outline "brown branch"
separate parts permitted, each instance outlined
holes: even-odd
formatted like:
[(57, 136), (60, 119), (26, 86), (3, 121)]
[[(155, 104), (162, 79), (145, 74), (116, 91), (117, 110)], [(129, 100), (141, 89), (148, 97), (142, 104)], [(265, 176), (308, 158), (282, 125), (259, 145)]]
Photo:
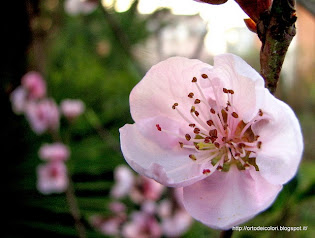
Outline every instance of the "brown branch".
[(225, 230), (221, 231), (220, 236), (220, 238), (231, 238), (233, 233), (233, 230), (231, 229), (227, 230)]
[(295, 23), (297, 18), (296, 15), (295, 4), (295, 0), (274, 0), (272, 7), (270, 12), (266, 11), (263, 15), (262, 13), (257, 24), (257, 32), (262, 44), (260, 55), (261, 74), (265, 81), (266, 86), (270, 91), (271, 93), (275, 93), (278, 82), (280, 75), (281, 70), (285, 57), (286, 53), (291, 42), (296, 33)]
[(111, 13), (107, 10), (105, 6), (102, 5), (102, 1), (100, 0), (99, 0), (99, 4), (105, 18), (115, 38), (119, 44), (124, 53), (130, 58), (134, 67), (137, 71), (140, 76), (143, 76), (144, 74), (143, 70), (139, 64), (138, 64), (136, 59), (133, 53), (132, 52), (132, 45), (127, 34), (125, 32), (120, 23), (115, 17), (115, 15)]
[(76, 198), (72, 182), (70, 175), (69, 177), (69, 185), (67, 190), (66, 191), (66, 197), (70, 212), (74, 220), (76, 231), (77, 229), (78, 237), (81, 238), (86, 238), (86, 232), (85, 227), (81, 220), (80, 210), (79, 209)]

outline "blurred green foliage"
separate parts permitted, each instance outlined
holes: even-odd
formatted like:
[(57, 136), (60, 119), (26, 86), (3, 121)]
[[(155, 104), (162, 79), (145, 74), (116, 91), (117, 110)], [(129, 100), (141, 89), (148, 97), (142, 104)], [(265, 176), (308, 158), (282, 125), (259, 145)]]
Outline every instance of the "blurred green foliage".
[[(59, 103), (64, 98), (78, 98), (84, 101), (87, 109), (84, 115), (72, 126), (68, 125), (66, 121), (62, 121), (60, 134), (70, 142), (71, 158), (67, 163), (74, 182), (74, 186), (83, 220), (88, 229), (88, 237), (105, 237), (89, 226), (88, 217), (94, 214), (106, 214), (106, 205), (109, 201), (109, 191), (113, 183), (113, 169), (119, 164), (125, 163), (119, 148), (119, 134), (118, 129), (126, 123), (132, 123), (129, 111), (129, 94), (134, 85), (142, 78), (143, 72), (139, 71), (139, 66), (130, 55), (126, 54), (114, 33), (103, 12), (100, 8), (88, 15), (69, 16), (63, 12), (61, 3), (53, 12), (47, 10), (43, 1), (40, 6), (43, 16), (51, 18), (53, 26), (45, 38), (45, 69), (44, 76), (48, 83), (49, 94)], [(305, 138), (305, 157), (302, 163), (298, 175), (290, 183), (286, 185), (273, 206), (244, 225), (253, 226), (308, 226), (308, 231), (286, 232), (246, 231), (234, 231), (233, 237), (291, 237), (308, 238), (315, 237), (315, 201), (314, 197), (315, 175), (315, 165), (313, 161), (315, 127), (314, 129), (315, 114), (314, 110), (298, 110), (298, 116), (301, 121)], [(21, 237), (25, 234), (30, 234), (34, 237), (76, 237), (76, 233), (64, 194), (43, 196), (36, 189), (36, 166), (41, 163), (37, 155), (37, 151), (42, 143), (51, 141), (49, 137), (45, 135), (38, 137), (29, 129), (25, 121), (21, 120), (26, 133), (23, 141), (27, 146), (24, 163), (19, 164), (20, 177), (16, 189), (23, 196), (23, 200), (16, 206), (21, 207), (21, 213), (17, 215), (15, 222), (18, 229), (12, 232), (11, 237)], [(126, 12), (118, 13), (108, 9), (128, 38), (131, 47), (145, 40), (150, 35), (146, 28), (146, 18), (138, 14), (135, 5)], [(204, 237), (219, 237), (219, 231), (213, 230), (196, 221), (193, 226), (183, 237), (187, 238)], [(30, 64), (36, 67), (35, 57), (30, 52)], [(306, 99), (315, 102), (314, 93), (309, 93), (310, 97)], [(314, 91), (314, 83), (310, 89)]]

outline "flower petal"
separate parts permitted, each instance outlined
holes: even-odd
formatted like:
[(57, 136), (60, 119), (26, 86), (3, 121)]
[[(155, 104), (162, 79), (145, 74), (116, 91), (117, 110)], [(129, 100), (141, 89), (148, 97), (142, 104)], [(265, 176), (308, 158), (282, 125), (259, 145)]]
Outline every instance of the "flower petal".
[[(259, 73), (244, 61), (244, 60), (237, 56), (232, 54), (223, 54), (214, 57), (214, 68), (202, 70), (207, 74), (211, 80), (215, 80), (219, 78), (221, 82), (222, 86), (228, 89), (234, 90), (232, 106), (237, 109), (237, 112), (242, 119), (246, 122), (250, 121), (257, 113), (258, 110), (263, 101), (264, 93), (264, 81), (262, 77), (258, 74)], [(219, 103), (224, 107), (226, 103), (226, 99)], [(222, 101), (220, 98), (217, 100)], [(222, 88), (220, 88), (221, 93)]]
[(184, 188), (184, 204), (187, 211), (196, 219), (214, 229), (229, 229), (233, 226), (240, 224), (250, 219), (270, 206), (282, 188), (282, 185), (273, 185), (267, 182), (255, 169), (251, 168), (248, 170), (240, 171), (234, 166), (232, 166), (229, 172), (220, 172), (218, 171), (205, 179)]
[(190, 112), (190, 108), (192, 104), (192, 99), (187, 96), (191, 91), (196, 89), (193, 83), (191, 82), (193, 77), (199, 75), (202, 68), (211, 66), (195, 59), (190, 59), (182, 57), (172, 57), (157, 64), (150, 69), (142, 80), (135, 86), (130, 95), (130, 104), (131, 114), (135, 122), (142, 119), (147, 118), (154, 117), (158, 115), (164, 115), (179, 121), (183, 120), (175, 110), (172, 110), (172, 106), (176, 101), (182, 108), (183, 113)]
[(268, 121), (264, 120), (258, 123), (254, 124), (252, 129), (255, 134), (260, 136), (259, 138), (262, 142), (261, 150), (257, 156), (256, 161), (262, 175), (268, 182), (275, 184), (283, 184), (288, 182), (296, 173), (302, 157), (303, 149), (303, 138), (300, 126), (297, 117), (289, 106), (272, 95), (266, 89), (265, 92), (266, 95), (264, 104), (261, 108), (264, 114), (271, 118)]
[[(204, 165), (195, 162), (189, 158), (189, 150), (182, 150), (178, 143), (173, 146), (162, 146), (158, 142), (162, 137), (154, 137), (145, 136), (146, 133), (141, 131), (141, 130), (149, 127), (143, 126), (139, 126), (141, 122), (132, 125), (128, 124), (120, 129), (121, 148), (124, 156), (128, 164), (138, 173), (153, 179), (162, 184), (168, 186), (179, 187), (191, 184), (205, 177), (202, 173)], [(164, 140), (172, 142), (166, 135)], [(156, 132), (160, 134), (164, 132)]]

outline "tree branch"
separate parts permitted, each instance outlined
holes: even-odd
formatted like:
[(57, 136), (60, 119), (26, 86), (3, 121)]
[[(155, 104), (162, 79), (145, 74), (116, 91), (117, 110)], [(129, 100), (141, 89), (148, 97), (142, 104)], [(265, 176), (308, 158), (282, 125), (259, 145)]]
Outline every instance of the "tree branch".
[(278, 82), (280, 76), (280, 72), (283, 64), (286, 53), (291, 42), (296, 33), (295, 23), (297, 18), (296, 15), (295, 4), (295, 0), (274, 0), (272, 7), (270, 12), (266, 12), (261, 15), (259, 20), (257, 24), (257, 32), (262, 44), (260, 55), (261, 74), (265, 81), (266, 86), (270, 91), (271, 93), (275, 93)]
[(231, 229), (227, 230), (225, 230), (221, 231), (220, 236), (220, 238), (231, 238), (233, 233), (233, 230)]
[(102, 1), (100, 0), (99, 0), (99, 4), (106, 20), (113, 33), (114, 36), (119, 44), (120, 44), (121, 48), (126, 55), (130, 58), (134, 67), (137, 71), (140, 76), (144, 75), (143, 69), (137, 63), (137, 61), (134, 56), (132, 52), (132, 45), (127, 35), (122, 27), (113, 14), (109, 13), (106, 8), (102, 5)]

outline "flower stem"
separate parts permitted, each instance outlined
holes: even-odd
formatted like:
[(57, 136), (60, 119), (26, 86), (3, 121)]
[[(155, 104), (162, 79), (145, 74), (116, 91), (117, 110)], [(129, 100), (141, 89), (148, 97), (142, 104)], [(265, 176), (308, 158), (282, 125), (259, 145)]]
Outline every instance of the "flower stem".
[(297, 18), (296, 15), (295, 4), (295, 0), (275, 0), (273, 2), (271, 10), (261, 14), (260, 18), (257, 24), (257, 32), (262, 44), (260, 55), (261, 75), (265, 80), (266, 86), (271, 93), (275, 93), (278, 82), (280, 76), (280, 72), (284, 61), (286, 53), (291, 42), (296, 33), (295, 23)]
[(81, 217), (77, 202), (76, 197), (74, 193), (74, 190), (72, 182), (69, 177), (69, 185), (66, 191), (66, 198), (69, 206), (70, 212), (73, 218), (75, 223), (75, 227), (77, 231), (78, 235), (79, 238), (86, 238), (86, 231), (84, 226), (82, 222), (81, 221)]
[(231, 238), (232, 236), (233, 230), (231, 229), (227, 230), (225, 230), (221, 231), (220, 236), (220, 238)]

